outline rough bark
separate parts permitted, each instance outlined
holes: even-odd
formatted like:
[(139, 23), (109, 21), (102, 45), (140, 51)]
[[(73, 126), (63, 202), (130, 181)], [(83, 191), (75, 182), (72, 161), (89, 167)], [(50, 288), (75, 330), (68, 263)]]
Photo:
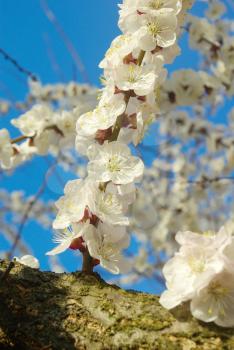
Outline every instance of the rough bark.
[(230, 329), (225, 329), (210, 325), (203, 324), (193, 319), (186, 310), (186, 306), (179, 308), (172, 314), (160, 306), (157, 296), (131, 291), (126, 291), (106, 283), (97, 274), (87, 275), (79, 272), (68, 274), (57, 274), (49, 272), (41, 272), (16, 263), (6, 278), (1, 279), (10, 262), (0, 261), (0, 350), (13, 349), (22, 350), (81, 349), (95, 350), (104, 349), (174, 349), (178, 350), (207, 349), (234, 349), (234, 331)]

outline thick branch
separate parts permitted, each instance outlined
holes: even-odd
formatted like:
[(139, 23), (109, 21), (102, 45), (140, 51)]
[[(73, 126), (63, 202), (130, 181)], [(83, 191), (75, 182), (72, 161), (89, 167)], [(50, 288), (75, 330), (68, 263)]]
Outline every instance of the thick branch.
[[(234, 339), (233, 330), (219, 328), (212, 325), (204, 325), (193, 319), (181, 308), (177, 310), (177, 316), (163, 309), (159, 304), (156, 296), (130, 291), (124, 291), (115, 286), (108, 285), (96, 275), (88, 275), (78, 272), (70, 274), (58, 274), (47, 272), (42, 272), (25, 267), (16, 263), (9, 275), (0, 283), (0, 349), (30, 350), (39, 349), (99, 350), (104, 349), (153, 349), (157, 350), (164, 349), (186, 350), (193, 349), (234, 349)], [(8, 267), (9, 263), (2, 261), (0, 265), (0, 277)]]

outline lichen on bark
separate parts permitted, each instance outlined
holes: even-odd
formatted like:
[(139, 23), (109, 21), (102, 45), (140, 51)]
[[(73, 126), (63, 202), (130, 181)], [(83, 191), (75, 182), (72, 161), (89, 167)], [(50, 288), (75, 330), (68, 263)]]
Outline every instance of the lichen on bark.
[[(168, 349), (184, 350), (197, 349), (224, 349), (229, 350), (234, 349), (234, 330), (220, 328), (210, 324), (206, 325), (194, 320), (186, 310), (186, 305), (177, 309), (172, 313), (162, 308), (158, 301), (158, 296), (131, 291), (126, 291), (106, 283), (96, 274), (89, 275), (79, 272), (67, 274), (57, 274), (50, 272), (41, 272), (16, 263), (7, 278), (0, 283), (0, 349), (23, 349), (27, 350), (42, 349), (46, 350), (59, 349), (80, 349), (94, 350), (111, 349)], [(0, 261), (0, 279), (10, 262)]]

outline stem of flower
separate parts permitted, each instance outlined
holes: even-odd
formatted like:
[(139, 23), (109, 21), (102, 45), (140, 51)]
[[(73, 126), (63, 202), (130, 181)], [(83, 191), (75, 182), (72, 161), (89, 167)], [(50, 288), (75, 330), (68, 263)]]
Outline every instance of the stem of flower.
[[(83, 257), (82, 272), (89, 274), (93, 273), (93, 259), (90, 255), (88, 249), (86, 249), (83, 253), (82, 251)], [(117, 119), (115, 124), (113, 130), (112, 134), (109, 140), (109, 142), (116, 141), (118, 138), (122, 125), (122, 121), (123, 115), (120, 115)], [(137, 65), (141, 65), (143, 61), (145, 55), (145, 51), (141, 50), (137, 60)], [(125, 98), (126, 108), (127, 108), (131, 95), (131, 91), (127, 91), (125, 94)], [(103, 184), (101, 184), (101, 188), (105, 189), (107, 185), (107, 183)]]
[(137, 65), (141, 66), (139, 65), (141, 65), (145, 55), (145, 51), (143, 50), (142, 49), (138, 57), (137, 61)]
[(11, 140), (11, 144), (17, 143), (27, 139), (30, 137), (23, 135), (20, 136), (16, 138)]
[(82, 272), (83, 272), (87, 274), (92, 274), (93, 272), (93, 267), (94, 267), (93, 263), (93, 259), (90, 255), (88, 249), (87, 249), (83, 252), (82, 253), (83, 257), (82, 266)]
[[(23, 141), (27, 139), (29, 139), (33, 140), (33, 136), (31, 137), (24, 135), (22, 135), (16, 138), (11, 140), (11, 144), (17, 143)], [(56, 125), (52, 125), (47, 127), (43, 130), (53, 130), (58, 134), (63, 137), (64, 135), (64, 134)]]
[[(113, 130), (112, 134), (109, 140), (109, 142), (116, 141), (118, 138), (120, 130), (122, 126), (122, 121), (123, 115), (120, 115), (117, 119), (115, 124)], [(145, 51), (141, 50), (141, 51), (138, 57), (137, 61), (137, 65), (139, 65), (139, 67), (142, 63), (145, 55)], [(131, 91), (127, 91), (125, 94), (125, 98), (126, 108), (126, 110), (131, 96)]]

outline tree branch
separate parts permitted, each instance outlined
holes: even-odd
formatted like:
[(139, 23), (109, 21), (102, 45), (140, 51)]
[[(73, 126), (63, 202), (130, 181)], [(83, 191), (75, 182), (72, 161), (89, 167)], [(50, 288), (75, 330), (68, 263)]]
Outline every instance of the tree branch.
[[(130, 291), (125, 291), (117, 287), (106, 284), (97, 274), (89, 275), (79, 272), (68, 274), (57, 274), (49, 272), (41, 272), (16, 263), (5, 280), (0, 285), (0, 349), (34, 350), (45, 349), (49, 350), (66, 349), (70, 350), (77, 349), (81, 350), (140, 349), (154, 350), (169, 349), (181, 350), (190, 349), (233, 349), (234, 343), (233, 330), (219, 328), (211, 324), (207, 325), (200, 323), (192, 318), (184, 306), (178, 309), (172, 314), (161, 307), (156, 296)], [(0, 277), (3, 275), (9, 265), (8, 261), (0, 261)]]
[(37, 79), (35, 75), (31, 72), (20, 65), (16, 60), (16, 59), (9, 55), (4, 49), (0, 48), (0, 53), (4, 58), (4, 59), (8, 61), (15, 66), (18, 71), (24, 74), (32, 80), (35, 81), (37, 81)]

